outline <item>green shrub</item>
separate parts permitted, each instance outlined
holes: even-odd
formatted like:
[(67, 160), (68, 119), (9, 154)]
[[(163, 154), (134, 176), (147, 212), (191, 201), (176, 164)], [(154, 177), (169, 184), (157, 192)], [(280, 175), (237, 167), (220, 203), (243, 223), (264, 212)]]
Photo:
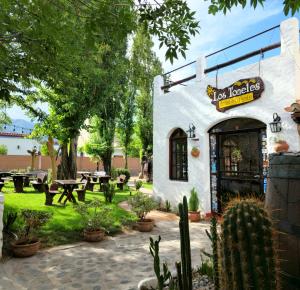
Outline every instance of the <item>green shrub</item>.
[(147, 214), (148, 213), (152, 210), (157, 208), (158, 206), (157, 202), (151, 197), (150, 197), (146, 194), (139, 192), (137, 194), (131, 197), (128, 201), (129, 205), (131, 205), (131, 208), (133, 212), (137, 215), (140, 220), (144, 220)]
[(135, 183), (135, 187), (137, 191), (142, 187), (143, 183), (141, 180), (137, 180)]
[(82, 219), (81, 219), (84, 229), (90, 231), (94, 231), (104, 229), (104, 230), (111, 225), (112, 221), (108, 214), (110, 210), (109, 208), (103, 205), (102, 204), (100, 200), (95, 198), (94, 200), (87, 204), (83, 203), (82, 203), (75, 205), (75, 210), (81, 215)]
[(165, 202), (165, 208), (167, 212), (170, 212), (171, 210), (171, 204), (167, 199)]
[(106, 202), (107, 202), (111, 203), (115, 195), (115, 184), (111, 183), (105, 183), (103, 184), (102, 185), (103, 191)]
[(203, 259), (201, 255), (201, 264), (198, 268), (197, 270), (200, 275), (206, 275), (212, 279), (213, 279), (213, 273), (214, 273), (212, 260), (208, 259), (204, 260)]
[(52, 213), (48, 212), (35, 210), (23, 209), (21, 213), (21, 217), (23, 218), (24, 222), (24, 228), (21, 229), (20, 236), (19, 238), (23, 238), (27, 241), (31, 241), (35, 236), (39, 228), (46, 224), (51, 217), (52, 217)]
[(193, 211), (194, 212), (198, 211), (199, 207), (199, 200), (197, 192), (196, 191), (194, 187), (191, 191), (191, 194), (189, 200), (189, 211)]
[(130, 171), (128, 169), (124, 168), (118, 168), (114, 169), (116, 176), (117, 177), (124, 174), (126, 177), (125, 182), (126, 184), (129, 180), (131, 175), (130, 176)]
[(7, 155), (8, 150), (6, 145), (0, 145), (0, 155)]

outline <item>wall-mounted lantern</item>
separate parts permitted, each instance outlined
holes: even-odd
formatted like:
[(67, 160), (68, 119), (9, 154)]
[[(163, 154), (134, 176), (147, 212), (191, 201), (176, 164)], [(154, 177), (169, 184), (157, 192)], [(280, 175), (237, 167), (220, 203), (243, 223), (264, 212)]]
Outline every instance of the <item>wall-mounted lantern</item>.
[(193, 123), (191, 123), (189, 124), (189, 128), (186, 132), (190, 135), (187, 137), (191, 138), (195, 138), (196, 134), (195, 136), (195, 129), (196, 129)]
[(270, 127), (272, 133), (276, 133), (281, 131), (282, 127), (281, 126), (281, 117), (276, 113), (274, 113), (273, 116), (273, 122), (269, 123)]

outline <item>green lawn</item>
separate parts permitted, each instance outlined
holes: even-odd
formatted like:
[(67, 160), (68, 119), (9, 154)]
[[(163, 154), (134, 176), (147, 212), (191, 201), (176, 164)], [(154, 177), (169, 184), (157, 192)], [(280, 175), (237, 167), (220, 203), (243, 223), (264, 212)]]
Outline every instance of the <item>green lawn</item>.
[(153, 190), (151, 189), (153, 189), (153, 184), (151, 183), (143, 182), (143, 187), (149, 189)]
[[(19, 212), (22, 209), (33, 209), (51, 212), (53, 215), (52, 219), (41, 229), (39, 235), (43, 242), (43, 246), (51, 246), (68, 243), (76, 242), (82, 240), (82, 228), (80, 215), (75, 211), (71, 202), (67, 202), (65, 207), (57, 202), (60, 195), (56, 195), (54, 199), (53, 206), (45, 206), (45, 193), (36, 193), (32, 187), (28, 188), (24, 188), (25, 193), (14, 193), (14, 187), (12, 182), (5, 184), (3, 190), (5, 197), (5, 211), (12, 210)], [(130, 193), (129, 190), (117, 190), (113, 202), (113, 203), (107, 205), (111, 208), (110, 216), (111, 215), (113, 221), (109, 230), (110, 234), (120, 231), (122, 224), (128, 224), (136, 219), (134, 215), (126, 211), (118, 206), (118, 203), (127, 199)], [(95, 188), (95, 192), (87, 191), (86, 194), (86, 202), (90, 201), (94, 198), (98, 198), (105, 203), (103, 194), (99, 192), (99, 188)], [(17, 227), (20, 222), (19, 219), (15, 226)], [(77, 200), (76, 193), (75, 196)]]

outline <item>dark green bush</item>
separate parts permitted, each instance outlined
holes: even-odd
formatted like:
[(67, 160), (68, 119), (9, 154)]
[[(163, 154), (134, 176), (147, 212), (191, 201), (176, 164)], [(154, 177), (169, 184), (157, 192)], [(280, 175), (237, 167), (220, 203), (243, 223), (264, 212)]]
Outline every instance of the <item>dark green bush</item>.
[(142, 187), (143, 183), (141, 180), (137, 180), (135, 183), (136, 190), (138, 190)]
[(103, 191), (105, 199), (105, 201), (111, 203), (115, 195), (115, 184), (111, 183), (105, 183), (103, 184), (102, 185)]

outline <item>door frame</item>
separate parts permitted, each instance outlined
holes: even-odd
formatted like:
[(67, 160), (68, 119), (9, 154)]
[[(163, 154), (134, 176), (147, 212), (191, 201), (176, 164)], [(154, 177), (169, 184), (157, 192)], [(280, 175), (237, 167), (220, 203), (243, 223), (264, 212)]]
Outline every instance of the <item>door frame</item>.
[[(262, 150), (263, 148), (262, 143), (262, 139), (263, 131), (266, 135), (266, 125), (263, 123), (261, 121), (249, 118), (232, 118), (219, 123), (214, 126), (208, 131), (209, 135), (209, 148), (210, 170), (210, 196), (211, 208), (212, 212), (220, 213), (222, 212), (222, 208), (220, 196), (221, 195), (220, 160), (219, 144), (220, 140), (220, 135), (226, 135), (243, 133), (250, 132), (257, 132), (258, 136), (257, 141), (258, 141), (259, 161), (260, 189), (260, 193), (263, 194), (264, 192), (264, 179), (263, 156)], [(257, 121), (257, 126), (250, 128), (240, 128), (232, 130), (219, 131), (215, 129), (220, 125), (225, 122), (232, 122), (240, 120), (244, 120), (248, 119), (249, 120)], [(213, 193), (215, 185), (213, 183), (213, 176), (216, 176), (216, 188), (217, 208), (215, 212), (214, 207)], [(212, 156), (212, 146), (211, 137), (213, 134), (216, 142), (215, 147), (215, 154), (216, 155)], [(212, 173), (213, 163), (213, 158), (216, 171), (216, 173)]]

